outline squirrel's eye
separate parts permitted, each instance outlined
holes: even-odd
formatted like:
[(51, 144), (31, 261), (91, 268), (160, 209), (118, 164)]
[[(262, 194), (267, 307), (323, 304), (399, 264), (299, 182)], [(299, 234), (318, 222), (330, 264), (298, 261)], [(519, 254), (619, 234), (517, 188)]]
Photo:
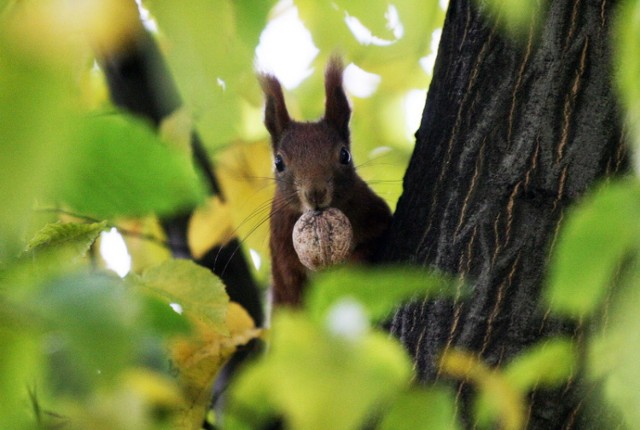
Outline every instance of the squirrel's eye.
[(347, 165), (350, 164), (351, 160), (351, 155), (349, 151), (348, 151), (346, 147), (342, 147), (341, 151), (340, 152), (340, 156), (339, 160), (341, 164)]
[(281, 155), (279, 154), (275, 156), (275, 160), (274, 161), (275, 167), (278, 172), (283, 172), (285, 168), (285, 164), (283, 159)]

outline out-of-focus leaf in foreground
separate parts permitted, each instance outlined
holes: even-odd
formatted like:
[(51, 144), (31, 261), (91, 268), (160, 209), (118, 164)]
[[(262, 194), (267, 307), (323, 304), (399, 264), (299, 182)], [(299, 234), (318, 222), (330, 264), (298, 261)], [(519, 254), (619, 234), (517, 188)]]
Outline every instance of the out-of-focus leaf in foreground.
[(633, 0), (625, 0), (619, 3), (614, 29), (616, 37), (612, 39), (616, 43), (614, 51), (617, 67), (615, 68), (618, 91), (619, 96), (626, 108), (627, 121), (630, 126), (632, 141), (636, 149), (640, 146), (640, 82), (638, 78), (640, 74), (640, 57), (637, 52), (640, 45), (640, 2)]
[(554, 338), (542, 342), (524, 350), (502, 370), (505, 376), (513, 386), (517, 388), (523, 393), (534, 388), (554, 388), (569, 381), (575, 374), (578, 367), (576, 347), (570, 339), (564, 338)]
[(478, 358), (470, 353), (454, 350), (448, 350), (442, 355), (439, 366), (442, 374), (473, 383), (480, 394), (482, 401), (476, 402), (476, 416), (480, 423), (489, 424), (496, 421), (500, 422), (501, 428), (509, 430), (521, 429), (524, 423), (525, 403), (524, 396), (499, 372), (490, 368)]
[(401, 394), (395, 401), (390, 411), (385, 415), (380, 428), (384, 430), (455, 430), (461, 428), (456, 419), (455, 404), (455, 396), (450, 390), (437, 387), (431, 387), (427, 389), (414, 389)]
[[(330, 333), (301, 314), (283, 311), (276, 315), (273, 324), (273, 337), (269, 354), (241, 375), (233, 389), (229, 410), (235, 429), (262, 423), (272, 414), (284, 415), (286, 423), (293, 428), (318, 429), (332, 428), (337, 430), (357, 428), (376, 405), (392, 400), (408, 385), (411, 369), (409, 360), (399, 344), (378, 333), (368, 333), (357, 339), (346, 339)], [(255, 413), (246, 414), (245, 407), (256, 408)]]
[(453, 297), (461, 295), (464, 291), (461, 283), (445, 276), (419, 268), (405, 267), (378, 267), (356, 268), (350, 267), (330, 271), (319, 274), (308, 291), (305, 301), (307, 308), (313, 317), (320, 320), (324, 317), (326, 313), (335, 303), (344, 298), (354, 299), (364, 306), (368, 317), (374, 321), (380, 321), (387, 317), (392, 310), (404, 301), (418, 297), (423, 298), (430, 294)]
[(613, 282), (616, 269), (622, 262), (623, 257), (637, 246), (640, 230), (638, 215), (640, 211), (640, 186), (636, 180), (626, 180), (619, 182), (613, 182), (601, 187), (583, 201), (567, 218), (562, 228), (550, 267), (546, 298), (547, 302), (553, 311), (566, 315), (576, 317), (585, 316), (594, 311), (600, 303)]
[(125, 289), (119, 278), (114, 276), (102, 275), (78, 274), (52, 280), (44, 285), (35, 300), (35, 310), (48, 328), (49, 343), (61, 346), (53, 351), (51, 359), (57, 362), (55, 378), (59, 385), (68, 391), (81, 393), (100, 381), (109, 382), (131, 362), (141, 343), (141, 333), (138, 329), (138, 322), (142, 316), (142, 308), (139, 301)]
[(632, 269), (622, 280), (620, 287), (609, 304), (607, 324), (603, 326), (591, 341), (587, 351), (587, 375), (592, 381), (600, 383), (603, 397), (621, 416), (627, 428), (640, 428), (640, 410), (638, 406), (640, 402), (640, 367), (637, 360), (640, 355), (640, 315), (637, 310), (640, 302), (640, 269), (636, 260)]
[(76, 137), (76, 152), (73, 165), (67, 172), (60, 172), (60, 177), (67, 179), (60, 187), (60, 198), (77, 211), (94, 215), (99, 218), (107, 218), (117, 216), (140, 216), (155, 213), (165, 215), (192, 207), (201, 202), (205, 196), (204, 186), (193, 169), (191, 161), (187, 155), (168, 147), (147, 124), (123, 114), (106, 114), (87, 117)]
[(485, 7), (490, 13), (492, 18), (496, 20), (511, 36), (519, 37), (527, 33), (533, 23), (534, 25), (537, 15), (543, 10), (540, 6), (547, 2), (543, 0), (536, 1), (532, 0), (476, 0), (480, 5)]

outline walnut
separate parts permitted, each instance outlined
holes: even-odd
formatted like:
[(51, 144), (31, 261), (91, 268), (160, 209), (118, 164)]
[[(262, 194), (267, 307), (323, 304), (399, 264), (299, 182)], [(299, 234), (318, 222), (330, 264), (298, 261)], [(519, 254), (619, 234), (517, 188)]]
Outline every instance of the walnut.
[(353, 234), (352, 226), (345, 214), (335, 208), (329, 208), (322, 211), (308, 211), (302, 214), (294, 226), (292, 236), (294, 247), (302, 264), (312, 271), (316, 271), (332, 265), (344, 262), (351, 255)]

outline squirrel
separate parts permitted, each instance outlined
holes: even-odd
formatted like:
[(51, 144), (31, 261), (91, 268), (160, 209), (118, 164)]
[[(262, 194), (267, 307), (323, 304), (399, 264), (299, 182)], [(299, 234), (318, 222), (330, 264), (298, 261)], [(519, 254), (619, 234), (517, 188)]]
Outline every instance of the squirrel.
[(270, 242), (273, 302), (275, 306), (282, 305), (297, 306), (301, 303), (308, 277), (308, 271), (300, 261), (293, 247), (292, 236), (293, 227), (302, 213), (311, 210), (321, 211), (333, 206), (344, 213), (352, 224), (354, 248), (348, 262), (371, 262), (384, 239), (392, 218), (390, 208), (382, 198), (377, 195), (356, 172), (350, 149), (350, 133), (349, 124), (351, 109), (342, 84), (343, 66), (341, 59), (335, 56), (328, 63), (325, 73), (325, 88), (326, 96), (324, 116), (317, 122), (299, 122), (291, 119), (288, 113), (280, 83), (274, 76), (267, 74), (259, 75), (260, 84), (266, 97), (264, 123), (271, 137), (274, 164), (276, 188), (270, 214)]

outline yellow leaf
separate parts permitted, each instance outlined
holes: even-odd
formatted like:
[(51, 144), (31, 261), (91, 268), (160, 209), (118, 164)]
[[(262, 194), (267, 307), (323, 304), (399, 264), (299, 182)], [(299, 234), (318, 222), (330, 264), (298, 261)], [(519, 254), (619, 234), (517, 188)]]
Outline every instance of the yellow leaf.
[(168, 142), (174, 147), (187, 154), (191, 154), (191, 139), (193, 127), (193, 122), (190, 113), (186, 107), (183, 107), (176, 110), (162, 120), (159, 130), (160, 136)]
[(254, 327), (253, 321), (246, 311), (238, 303), (230, 302), (227, 312), (226, 322), (229, 333), (226, 337), (212, 326), (201, 320), (194, 319), (192, 322), (195, 328), (193, 335), (175, 340), (170, 346), (172, 361), (178, 372), (178, 381), (183, 390), (186, 402), (185, 406), (179, 411), (177, 425), (179, 429), (198, 429), (209, 407), (212, 387), (218, 372), (225, 362), (235, 351), (237, 347), (260, 335), (261, 330)]
[(269, 215), (274, 191), (271, 164), (272, 157), (269, 144), (265, 141), (251, 143), (237, 142), (215, 157), (216, 174), (223, 192), (224, 201), (218, 198), (213, 199), (204, 207), (197, 210), (191, 219), (189, 227), (189, 243), (193, 254), (197, 259), (215, 246), (224, 244), (235, 236), (246, 245), (264, 255), (268, 255), (268, 247)]
[(226, 316), (229, 300), (222, 281), (209, 270), (189, 260), (183, 259), (170, 259), (163, 263), (145, 270), (141, 276), (132, 275), (128, 279), (131, 285), (140, 290), (154, 295), (168, 304), (178, 304), (182, 308), (184, 316), (191, 319), (201, 320), (217, 332), (227, 334)]
[(477, 388), (481, 397), (479, 414), (491, 417), (498, 417), (501, 421), (503, 430), (517, 430), (523, 428), (524, 421), (525, 403), (523, 395), (512, 386), (504, 375), (488, 366), (478, 358), (470, 353), (456, 350), (448, 350), (443, 353), (439, 363), (440, 371), (444, 374), (473, 383)]
[(61, 64), (70, 60), (76, 61), (81, 52), (90, 48), (103, 51), (118, 50), (133, 40), (142, 29), (137, 8), (134, 2), (126, 0), (87, 0), (80, 2), (72, 2), (65, 0), (20, 1), (8, 21), (7, 28), (17, 47), (25, 51)]
[(92, 110), (106, 107), (109, 102), (109, 90), (102, 70), (95, 68), (86, 67), (82, 72), (79, 82), (79, 86), (82, 103), (88, 110)]
[(200, 259), (210, 250), (216, 246), (226, 244), (233, 236), (233, 226), (229, 206), (221, 202), (218, 196), (209, 199), (207, 203), (195, 210), (189, 222), (188, 235), (188, 241), (192, 254), (196, 259)]
[(168, 408), (176, 408), (182, 406), (183, 401), (180, 393), (174, 381), (160, 374), (145, 369), (142, 368), (138, 369), (132, 369), (124, 373), (122, 382), (152, 405)]
[(267, 242), (269, 226), (269, 216), (274, 189), (274, 182), (272, 170), (272, 156), (269, 144), (266, 140), (248, 144), (239, 143), (232, 146), (217, 159), (217, 170), (226, 201), (229, 205), (234, 228), (237, 236), (251, 247), (266, 254), (268, 249)]

